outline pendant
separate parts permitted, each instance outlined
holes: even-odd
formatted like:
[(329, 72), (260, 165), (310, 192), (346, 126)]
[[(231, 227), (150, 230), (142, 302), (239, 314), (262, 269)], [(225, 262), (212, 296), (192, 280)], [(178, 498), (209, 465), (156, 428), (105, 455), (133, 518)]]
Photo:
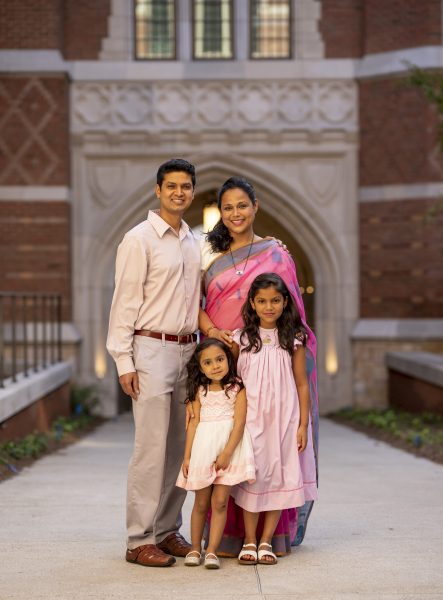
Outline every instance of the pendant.
[(268, 335), (263, 338), (263, 342), (264, 344), (268, 344), (272, 343), (272, 341), (269, 335)]
[(236, 275), (241, 276), (245, 273), (244, 272), (243, 270), (236, 270)]

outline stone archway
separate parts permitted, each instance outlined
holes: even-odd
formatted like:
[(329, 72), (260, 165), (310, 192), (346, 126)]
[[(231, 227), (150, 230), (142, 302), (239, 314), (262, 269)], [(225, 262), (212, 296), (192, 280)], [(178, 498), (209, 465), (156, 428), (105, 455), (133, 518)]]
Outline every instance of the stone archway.
[[(306, 162), (302, 161), (299, 169), (293, 169), (293, 177), (289, 178), (257, 161), (232, 154), (207, 153), (188, 157), (197, 167), (199, 192), (204, 192), (219, 186), (232, 174), (242, 174), (254, 184), (264, 212), (271, 214), (278, 224), (294, 238), (308, 256), (315, 274), (316, 286), (315, 308), (318, 345), (318, 371), (322, 413), (328, 412), (351, 401), (351, 359), (350, 334), (357, 312), (356, 218), (354, 229), (347, 237), (334, 222), (321, 213), (306, 192), (309, 187), (303, 179), (303, 169), (307, 168)], [(141, 180), (109, 213), (106, 219), (89, 219), (95, 226), (89, 228), (90, 223), (80, 218), (75, 221), (79, 228), (74, 236), (75, 252), (74, 269), (76, 321), (83, 335), (83, 344), (79, 364), (80, 377), (86, 381), (96, 380), (99, 375), (104, 414), (111, 415), (116, 413), (116, 378), (112, 362), (106, 354), (105, 345), (109, 304), (113, 285), (112, 278), (116, 247), (126, 231), (146, 217), (147, 209), (157, 205), (154, 194), (155, 180), (153, 176)], [(317, 175), (323, 164), (315, 159), (309, 162)], [(79, 164), (87, 167), (88, 157), (78, 155)], [(326, 173), (331, 165), (326, 163)]]

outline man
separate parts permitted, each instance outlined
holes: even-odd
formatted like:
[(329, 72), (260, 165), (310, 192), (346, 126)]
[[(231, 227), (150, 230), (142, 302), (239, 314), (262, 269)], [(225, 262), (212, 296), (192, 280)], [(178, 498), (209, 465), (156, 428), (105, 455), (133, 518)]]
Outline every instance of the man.
[(178, 531), (181, 525), (181, 510), (186, 494), (175, 483), (183, 458), (185, 438), (185, 399), (186, 367), (195, 347), (200, 288), (200, 254), (199, 245), (188, 225), (181, 218), (191, 204), (194, 196), (195, 180), (195, 167), (183, 159), (173, 159), (160, 166), (157, 175), (156, 194), (160, 201), (160, 211), (149, 211), (147, 219), (126, 234), (118, 249), (116, 264), (115, 290), (111, 309), (107, 347), (116, 363), (120, 383), (125, 393), (132, 397), (135, 432), (134, 448), (129, 467), (127, 493), (127, 561), (147, 566), (171, 566), (175, 561), (174, 556), (185, 556), (191, 547)]

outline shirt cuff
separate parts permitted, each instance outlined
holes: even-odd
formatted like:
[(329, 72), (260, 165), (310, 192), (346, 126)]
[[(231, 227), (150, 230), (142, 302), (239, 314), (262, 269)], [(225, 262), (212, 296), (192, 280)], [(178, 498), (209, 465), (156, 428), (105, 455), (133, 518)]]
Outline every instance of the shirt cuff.
[(117, 370), (119, 377), (122, 375), (132, 372), (136, 371), (134, 364), (134, 363), (131, 357), (123, 357), (116, 360), (116, 364)]

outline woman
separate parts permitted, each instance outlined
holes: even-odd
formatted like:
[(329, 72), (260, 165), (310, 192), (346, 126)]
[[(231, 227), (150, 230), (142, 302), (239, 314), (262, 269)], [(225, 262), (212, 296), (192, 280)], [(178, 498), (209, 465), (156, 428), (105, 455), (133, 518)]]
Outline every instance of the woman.
[[(201, 309), (199, 317), (199, 327), (204, 335), (216, 338), (232, 346), (232, 331), (243, 326), (241, 310), (251, 284), (257, 275), (267, 272), (275, 272), (283, 278), (295, 301), (308, 335), (308, 340), (306, 349), (308, 378), (310, 386), (311, 408), (308, 447), (301, 457), (302, 468), (305, 481), (318, 475), (312, 473), (314, 462), (316, 466), (318, 430), (318, 407), (315, 358), (316, 352), (316, 341), (314, 335), (307, 325), (303, 303), (297, 280), (294, 262), (288, 253), (272, 238), (261, 238), (254, 233), (253, 227), (258, 204), (252, 185), (243, 178), (232, 177), (225, 182), (218, 193), (218, 205), (222, 218), (208, 235), (202, 250), (202, 259), (204, 294), (206, 299), (205, 310)], [(289, 554), (291, 545), (299, 545), (302, 541), (313, 502), (309, 501), (302, 508), (283, 511), (272, 541), (272, 545), (277, 555)], [(218, 554), (226, 556), (237, 556), (241, 548), (244, 534), (242, 511), (230, 497), (227, 522)]]

